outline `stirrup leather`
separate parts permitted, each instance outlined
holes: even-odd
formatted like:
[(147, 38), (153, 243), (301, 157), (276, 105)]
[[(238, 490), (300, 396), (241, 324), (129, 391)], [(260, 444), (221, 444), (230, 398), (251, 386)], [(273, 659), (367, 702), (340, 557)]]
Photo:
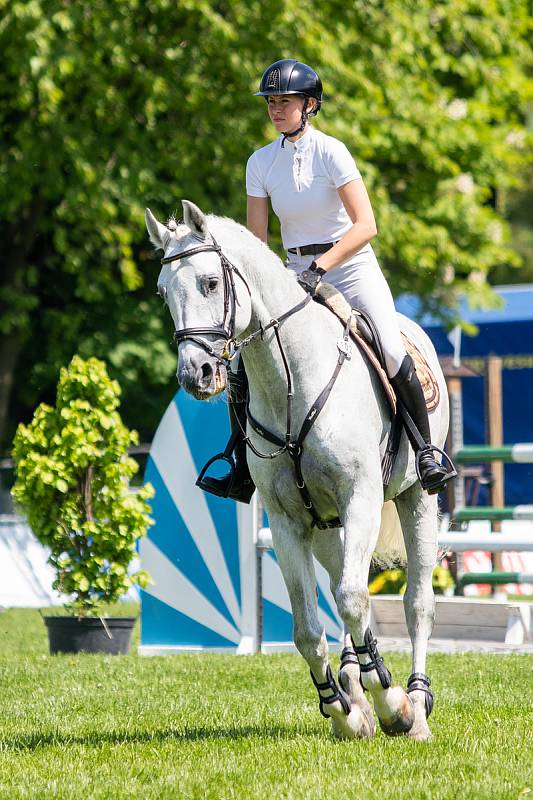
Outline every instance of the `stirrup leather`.
[[(332, 673), (329, 663), (326, 670), (326, 681), (322, 683), (317, 682), (311, 670), (310, 671), (311, 677), (319, 695), (319, 707), (321, 715), (327, 719), (331, 716), (324, 711), (323, 704), (330, 704), (338, 700), (347, 716), (351, 710), (351, 701), (347, 693), (341, 688), (336, 683)], [(323, 698), (319, 691), (324, 691), (328, 689), (333, 693), (329, 696)]]
[(428, 676), (423, 673), (413, 673), (409, 678), (407, 684), (407, 695), (414, 691), (421, 691), (425, 692), (425, 704), (426, 718), (429, 718), (433, 708), (434, 701), (434, 697), (433, 693), (429, 687), (430, 687), (431, 682)]
[(364, 635), (364, 645), (358, 647), (354, 646), (353, 650), (357, 656), (362, 655), (368, 655), (371, 659), (370, 663), (364, 664), (359, 660), (359, 665), (361, 673), (360, 683), (364, 691), (367, 691), (362, 681), (362, 674), (377, 670), (378, 675), (381, 685), (385, 689), (389, 688), (392, 684), (392, 678), (390, 672), (385, 665), (383, 657), (379, 655), (377, 647), (377, 641), (373, 636), (370, 628), (367, 628)]

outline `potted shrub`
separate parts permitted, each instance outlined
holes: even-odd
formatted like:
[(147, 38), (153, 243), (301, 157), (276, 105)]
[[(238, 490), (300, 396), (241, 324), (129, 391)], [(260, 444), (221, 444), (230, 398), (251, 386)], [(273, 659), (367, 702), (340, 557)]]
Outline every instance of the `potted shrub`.
[(109, 378), (104, 363), (93, 357), (85, 361), (75, 355), (68, 368), (61, 368), (55, 407), (43, 403), (37, 408), (29, 425), (20, 424), (14, 437), (13, 454), (16, 470), (16, 481), (12, 491), (15, 500), (22, 508), (37, 539), (50, 550), (49, 562), (56, 571), (55, 589), (69, 596), (68, 615), (44, 617), (48, 630), (51, 652), (76, 652), (80, 650), (96, 652), (127, 652), (135, 619), (130, 617), (101, 617), (101, 606), (116, 601), (135, 584), (146, 586), (150, 577), (143, 571), (129, 572), (137, 539), (145, 534), (151, 522), (147, 500), (154, 493), (150, 485), (133, 492), (129, 488), (129, 481), (139, 467), (128, 455), (128, 447), (138, 441), (136, 432), (126, 429), (118, 412), (120, 389), (118, 383)]

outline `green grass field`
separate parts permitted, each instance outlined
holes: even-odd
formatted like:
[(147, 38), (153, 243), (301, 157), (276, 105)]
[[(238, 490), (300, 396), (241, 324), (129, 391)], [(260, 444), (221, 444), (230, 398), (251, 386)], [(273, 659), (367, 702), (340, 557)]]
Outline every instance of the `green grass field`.
[[(0, 798), (150, 798), (285, 798), (292, 800), (308, 798), (375, 798), (381, 800), (435, 798), (533, 798), (533, 656), (432, 655), (428, 667), (436, 693), (436, 706), (431, 720), (434, 739), (429, 745), (385, 737), (380, 731), (372, 741), (337, 742), (330, 734), (329, 723), (319, 715), (315, 694), (302, 658), (291, 655), (240, 657), (212, 655), (155, 658), (48, 655), (45, 628), (36, 610), (11, 610), (0, 614), (1, 715), (0, 720)], [(394, 676), (405, 684), (410, 669), (407, 656), (390, 654), (386, 658)]]

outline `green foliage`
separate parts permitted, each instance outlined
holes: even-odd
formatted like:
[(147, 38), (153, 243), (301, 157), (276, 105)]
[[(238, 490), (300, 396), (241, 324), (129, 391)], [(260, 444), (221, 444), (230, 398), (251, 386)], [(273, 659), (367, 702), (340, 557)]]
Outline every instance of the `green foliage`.
[(446, 591), (454, 589), (455, 585), (453, 578), (448, 568), (440, 564), (434, 568), (432, 579), (433, 587), (435, 594), (444, 594)]
[[(314, 125), (344, 140), (354, 155), (371, 193), (380, 234), (375, 245), (394, 292), (415, 291), (435, 313), (454, 319), (457, 294), (466, 292), (472, 303), (491, 302), (487, 282), (512, 268), (520, 281), (520, 264), (498, 198), (519, 187), (530, 160), (525, 115), (531, 99), (531, 21), (527, 0), (457, 0), (323, 1), (189, 0), (185, 3), (102, 0), (95, 4), (67, 3), (62, 0), (0, 0), (0, 51), (0, 123), (3, 139), (0, 163), (0, 244), (5, 257), (0, 283), (0, 336), (17, 335), (24, 345), (15, 382), (17, 419), (53, 386), (51, 375), (76, 352), (109, 358), (116, 375), (127, 361), (126, 395), (137, 425), (148, 419), (146, 434), (166, 404), (173, 368), (162, 311), (151, 298), (158, 270), (146, 241), (142, 211), (149, 204), (159, 216), (180, 211), (179, 199), (188, 197), (206, 210), (243, 220), (245, 208), (244, 169), (248, 155), (275, 135), (267, 120), (264, 101), (252, 96), (264, 67), (277, 58), (292, 55), (314, 65), (324, 79), (325, 103)], [(144, 336), (138, 319), (155, 319), (151, 331)], [(273, 220), (271, 242), (280, 245)]]
[(371, 595), (380, 594), (404, 594), (406, 587), (406, 574), (404, 569), (400, 568), (392, 568), (381, 571), (369, 584), (369, 592)]
[[(407, 578), (405, 570), (401, 568), (393, 568), (384, 570), (374, 577), (369, 584), (369, 592), (371, 595), (382, 594), (405, 594), (407, 583)], [(445, 590), (453, 589), (455, 585), (449, 569), (441, 565), (436, 565), (433, 571), (432, 581), (433, 589), (435, 594), (444, 594)]]
[(129, 481), (139, 467), (127, 454), (128, 447), (137, 443), (137, 433), (124, 427), (118, 411), (120, 390), (118, 383), (109, 379), (104, 363), (94, 358), (84, 361), (76, 355), (68, 367), (61, 370), (55, 407), (41, 403), (29, 425), (19, 425), (13, 444), (13, 456), (16, 466), (16, 480), (12, 495), (25, 511), (31, 528), (40, 542), (51, 549), (49, 561), (58, 574), (53, 588), (74, 598), (71, 606), (81, 614), (93, 613), (101, 603), (114, 602), (134, 584), (146, 585), (150, 577), (142, 569), (129, 575), (128, 568), (134, 556), (136, 540), (145, 534), (150, 523), (148, 499), (154, 493), (149, 484), (134, 494), (129, 489)]

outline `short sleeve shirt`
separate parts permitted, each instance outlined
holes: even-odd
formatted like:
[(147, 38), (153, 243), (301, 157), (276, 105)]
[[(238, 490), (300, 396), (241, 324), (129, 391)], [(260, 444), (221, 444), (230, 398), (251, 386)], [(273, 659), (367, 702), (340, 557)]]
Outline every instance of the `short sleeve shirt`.
[(305, 134), (294, 143), (287, 139), (281, 148), (283, 137), (254, 152), (248, 160), (246, 171), (247, 195), (254, 197), (269, 197), (274, 211), (280, 220), (282, 238), (285, 249), (306, 245), (336, 241), (353, 225), (336, 190), (349, 182), (362, 178), (353, 158), (342, 142), (309, 126)]

